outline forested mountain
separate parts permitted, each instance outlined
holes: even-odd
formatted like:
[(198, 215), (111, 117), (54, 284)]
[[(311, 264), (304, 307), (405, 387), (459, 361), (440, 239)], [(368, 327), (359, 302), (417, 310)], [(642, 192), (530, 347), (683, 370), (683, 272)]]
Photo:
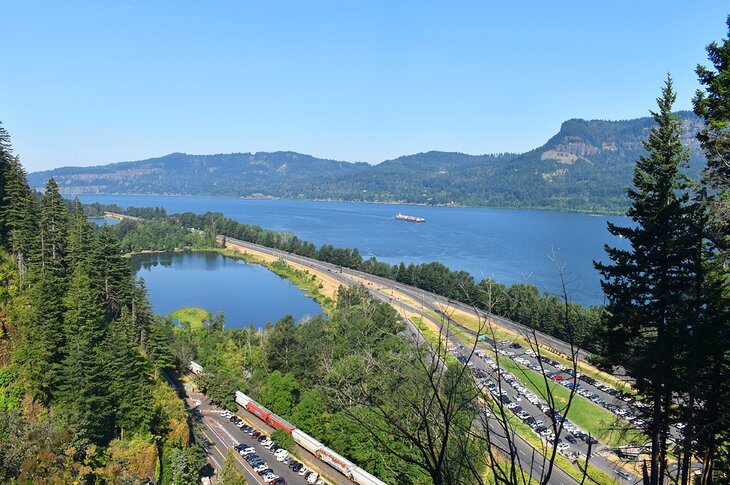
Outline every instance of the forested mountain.
[[(622, 121), (568, 120), (545, 145), (523, 154), (470, 155), (435, 151), (402, 157), (375, 165), (326, 160), (291, 152), (196, 155), (176, 153), (153, 159), (83, 168), (69, 167), (29, 174), (31, 187), (42, 188), (50, 177), (54, 177), (64, 194), (97, 193), (200, 195), (344, 200), (353, 201), (502, 206), (507, 207), (619, 212), (627, 208), (626, 188), (630, 185), (634, 164), (643, 149), (642, 143), (655, 123), (651, 117)], [(691, 174), (696, 175), (705, 163), (695, 136), (701, 127), (699, 119), (689, 112), (680, 112), (684, 127), (683, 141), (691, 150)]]

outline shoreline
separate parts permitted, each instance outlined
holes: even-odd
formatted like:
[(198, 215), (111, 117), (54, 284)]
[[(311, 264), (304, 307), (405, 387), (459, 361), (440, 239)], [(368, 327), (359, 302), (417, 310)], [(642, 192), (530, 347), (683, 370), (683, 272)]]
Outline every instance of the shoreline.
[(419, 202), (395, 201), (378, 201), (327, 199), (292, 198), (269, 196), (262, 197), (227, 195), (166, 194), (152, 193), (84, 193), (78, 194), (62, 193), (63, 198), (73, 198), (81, 196), (100, 196), (133, 197), (195, 197), (215, 199), (227, 199), (261, 201), (289, 201), (358, 204), (387, 205), (401, 205), (419, 207), (436, 207), (470, 209), (493, 209), (523, 211), (550, 212), (596, 216), (626, 216), (625, 211), (617, 210), (598, 210), (559, 208), (547, 206), (528, 206), (522, 207), (491, 205), (468, 205), (461, 203), (431, 204)]

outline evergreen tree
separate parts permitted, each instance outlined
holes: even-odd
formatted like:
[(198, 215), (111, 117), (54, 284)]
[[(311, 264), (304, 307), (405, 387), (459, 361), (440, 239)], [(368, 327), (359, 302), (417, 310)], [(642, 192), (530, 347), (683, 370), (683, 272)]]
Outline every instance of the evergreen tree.
[(104, 356), (100, 346), (106, 335), (107, 328), (101, 292), (93, 285), (92, 280), (82, 266), (77, 266), (72, 275), (69, 290), (65, 299), (66, 312), (64, 316), (66, 331), (67, 350), (62, 369), (62, 380), (59, 386), (58, 398), (73, 410), (79, 426), (85, 431), (84, 435), (91, 443), (102, 444), (110, 437), (112, 428), (113, 403), (108, 388), (109, 377), (104, 364)]
[(27, 181), (26, 173), (20, 162), (18, 157), (13, 157), (5, 176), (3, 218), (9, 233), (9, 239), (10, 247), (18, 268), (21, 289), (27, 286), (26, 281), (26, 275), (31, 265), (35, 263), (38, 251), (37, 242), (38, 229), (37, 210), (36, 204)]
[(58, 275), (64, 274), (65, 262), (68, 216), (65, 202), (61, 196), (56, 181), (52, 177), (46, 185), (45, 191), (41, 201), (40, 235), (41, 262), (43, 273), (52, 272)]
[(619, 227), (609, 223), (610, 234), (627, 238), (632, 248), (626, 250), (605, 246), (612, 264), (595, 263), (604, 278), (602, 285), (608, 299), (607, 311), (609, 316), (606, 327), (606, 349), (612, 361), (623, 365), (628, 373), (636, 379), (637, 389), (652, 405), (650, 433), (652, 442), (651, 463), (649, 475), (651, 485), (663, 483), (666, 475), (667, 442), (672, 415), (674, 391), (682, 386), (678, 379), (685, 364), (681, 360), (686, 353), (686, 313), (689, 306), (687, 288), (692, 286), (695, 242), (692, 227), (692, 209), (688, 204), (687, 181), (680, 171), (689, 157), (681, 142), (681, 120), (670, 111), (676, 98), (669, 76), (657, 101), (659, 110), (651, 113), (657, 124), (644, 145), (649, 154), (640, 157), (635, 167), (634, 186), (627, 192), (632, 204), (627, 214), (636, 223), (636, 227)]
[(121, 247), (118, 240), (109, 226), (104, 225), (99, 232), (92, 262), (96, 278), (102, 290), (107, 316), (111, 319), (118, 317), (124, 304), (131, 301), (133, 286), (133, 278), (127, 262), (123, 257)]
[(170, 339), (168, 338), (169, 332), (163, 320), (153, 321), (150, 327), (150, 332), (145, 344), (148, 357), (154, 367), (156, 376), (159, 371), (165, 369), (172, 369), (174, 365), (173, 357), (170, 351)]
[[(697, 395), (687, 410), (687, 426), (685, 430), (685, 448), (694, 442), (696, 454), (703, 462), (701, 483), (720, 482), (727, 481), (730, 473), (730, 346), (730, 276), (728, 272), (730, 256), (730, 36), (720, 44), (713, 42), (706, 48), (712, 67), (698, 66), (696, 71), (703, 89), (698, 91), (694, 99), (695, 113), (703, 118), (706, 127), (697, 135), (707, 160), (707, 165), (702, 175), (703, 188), (700, 192), (700, 203), (705, 212), (702, 227), (704, 231), (703, 262), (704, 280), (701, 294), (702, 312), (699, 317), (699, 333), (695, 347), (700, 350), (695, 366), (697, 373), (695, 390)], [(689, 455), (685, 454), (682, 466), (682, 474), (685, 481), (689, 471)], [(730, 15), (726, 23), (730, 30)]]
[(94, 237), (91, 223), (88, 222), (82, 206), (78, 199), (74, 199), (72, 209), (69, 219), (67, 235), (68, 239), (66, 246), (67, 258), (67, 267), (72, 268), (79, 264), (90, 264), (92, 249), (94, 245)]
[(113, 402), (115, 427), (119, 436), (142, 428), (149, 424), (149, 414), (146, 408), (151, 399), (150, 390), (152, 384), (149, 378), (149, 364), (142, 354), (141, 349), (127, 340), (123, 323), (113, 321), (102, 346), (102, 354), (106, 372), (109, 377), (108, 389), (110, 398)]
[(12, 146), (10, 136), (6, 129), (2, 125), (0, 121), (0, 244), (4, 244), (7, 240), (8, 234), (8, 228), (4, 217), (5, 211), (4, 209), (7, 203), (6, 196), (6, 179), (13, 159), (12, 152)]

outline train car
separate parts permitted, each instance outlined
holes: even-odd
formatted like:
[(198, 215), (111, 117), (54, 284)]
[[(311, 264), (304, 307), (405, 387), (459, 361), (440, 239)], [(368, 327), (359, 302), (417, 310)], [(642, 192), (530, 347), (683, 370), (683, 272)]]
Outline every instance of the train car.
[(355, 467), (352, 471), (352, 480), (361, 485), (387, 485), (387, 484), (371, 474), (359, 467)]
[(316, 455), (318, 451), (325, 446), (317, 440), (305, 433), (298, 429), (293, 429), (292, 434), (293, 440), (298, 444), (311, 453)]
[(295, 428), (291, 423), (290, 423), (284, 419), (277, 415), (272, 413), (267, 417), (266, 421), (269, 425), (276, 429), (283, 429), (287, 431), (290, 435)]
[(357, 467), (356, 465), (329, 448), (323, 447), (316, 453), (315, 453), (318, 458), (336, 469), (349, 478), (352, 478), (352, 470)]
[(246, 408), (252, 413), (264, 421), (266, 421), (271, 413), (269, 410), (252, 400), (247, 403)]
[(197, 375), (201, 375), (203, 372), (203, 367), (199, 364), (191, 360), (188, 365), (188, 369), (194, 374)]
[(238, 390), (237, 390), (235, 394), (236, 397), (235, 400), (240, 406), (245, 407), (249, 404), (248, 403), (252, 401), (250, 397)]

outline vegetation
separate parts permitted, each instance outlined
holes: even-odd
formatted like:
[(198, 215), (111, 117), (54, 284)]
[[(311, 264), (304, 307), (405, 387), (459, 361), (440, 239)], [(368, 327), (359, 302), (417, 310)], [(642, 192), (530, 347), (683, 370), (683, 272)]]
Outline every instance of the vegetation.
[(170, 317), (176, 320), (182, 324), (188, 325), (193, 328), (202, 328), (204, 323), (212, 319), (211, 313), (204, 309), (187, 307), (185, 308), (181, 308), (170, 313)]
[[(86, 168), (63, 168), (31, 175), (31, 186), (39, 187), (54, 176), (63, 189), (83, 190), (90, 186), (107, 193), (266, 197), (377, 202), (401, 202), (421, 204), (452, 204), (525, 208), (541, 208), (594, 212), (622, 212), (628, 204), (624, 189), (630, 183), (633, 163), (642, 149), (641, 140), (646, 137), (654, 122), (651, 117), (625, 121), (569, 120), (562, 124), (560, 131), (543, 146), (523, 154), (468, 155), (459, 153), (431, 152), (406, 156), (374, 165), (326, 160), (291, 152), (192, 155), (177, 153), (153, 159)], [(698, 173), (704, 162), (698, 143), (689, 135), (685, 140), (692, 148), (692, 174)], [(700, 120), (690, 112), (681, 112), (688, 133), (699, 131)]]
[[(640, 157), (636, 165), (633, 187), (627, 192), (633, 204), (627, 213), (636, 224), (633, 228), (609, 225), (609, 232), (626, 238), (632, 247), (627, 250), (606, 247), (611, 264), (595, 264), (604, 277), (603, 287), (609, 301), (605, 326), (600, 329), (605, 345), (603, 355), (608, 364), (620, 365), (635, 379), (638, 392), (649, 405), (646, 414), (651, 445), (651, 461), (645, 468), (646, 482), (652, 485), (664, 483), (667, 479), (685, 484), (690, 482), (690, 463), (694, 458), (703, 464), (702, 483), (727, 480), (726, 464), (729, 417), (727, 407), (728, 350), (730, 333), (727, 258), (723, 245), (726, 241), (727, 215), (720, 209), (728, 196), (727, 180), (717, 174), (724, 170), (720, 161), (730, 153), (724, 144), (727, 123), (718, 131), (716, 108), (727, 102), (725, 90), (720, 91), (712, 80), (716, 75), (700, 67), (701, 78), (710, 94), (699, 93), (695, 100), (699, 112), (704, 114), (711, 131), (703, 131), (699, 136), (711, 161), (700, 184), (693, 184), (681, 171), (690, 156), (682, 144), (680, 119), (670, 111), (675, 97), (670, 77), (665, 84), (654, 117), (657, 123), (645, 144), (647, 154)], [(730, 58), (730, 42), (721, 49), (713, 43), (708, 50), (717, 70), (727, 77), (727, 65), (720, 60), (722, 53)], [(673, 425), (682, 422), (682, 440), (671, 450)], [(670, 452), (680, 457), (681, 465), (673, 475), (667, 464)]]
[[(4, 194), (0, 216), (0, 343), (2, 357), (0, 371), (0, 482), (133, 482), (150, 481), (196, 483), (206, 454), (191, 441), (184, 404), (158, 375), (172, 364), (166, 324), (152, 316), (143, 286), (136, 281), (109, 226), (95, 233), (78, 201), (69, 210), (53, 179), (49, 180), (41, 197), (30, 190), (20, 160), (12, 155), (8, 134), (0, 127), (0, 193)], [(185, 475), (175, 475), (184, 460)]]

